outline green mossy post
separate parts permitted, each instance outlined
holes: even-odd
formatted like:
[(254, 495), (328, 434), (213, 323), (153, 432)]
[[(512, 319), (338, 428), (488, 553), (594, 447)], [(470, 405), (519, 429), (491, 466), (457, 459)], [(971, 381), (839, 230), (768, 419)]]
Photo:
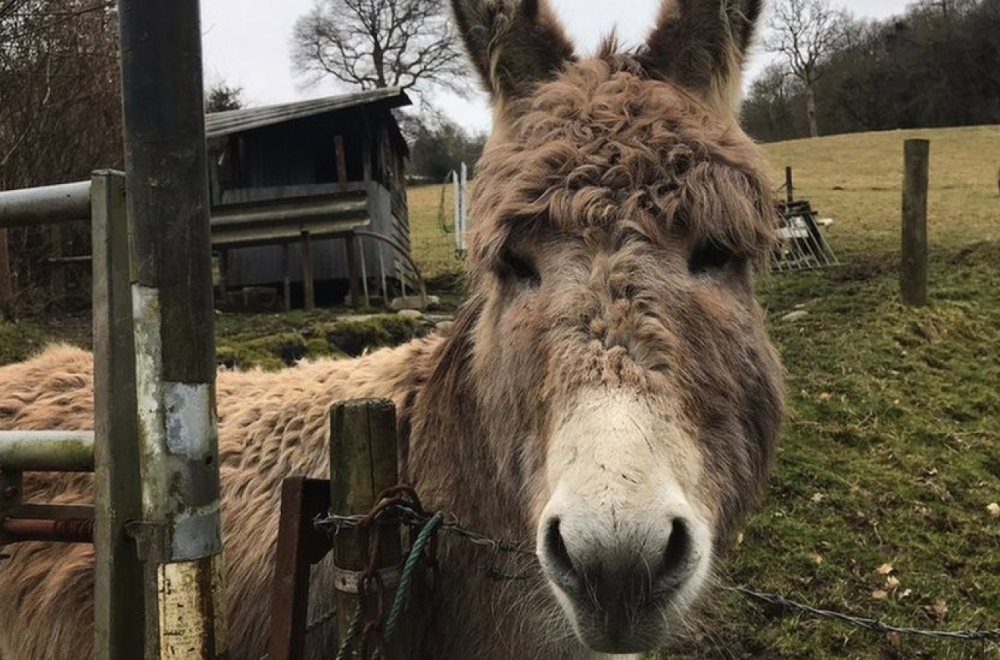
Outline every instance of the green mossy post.
[(220, 485), (214, 393), (214, 321), (199, 0), (177, 0), (169, 3), (144, 0), (121, 0), (118, 5), (121, 37), (124, 134), (129, 228), (132, 241), (131, 276), (135, 345), (139, 451), (143, 496), (141, 521), (129, 528), (138, 538), (146, 584), (145, 658), (217, 658), (226, 656), (225, 599), (222, 587)]
[[(371, 510), (381, 492), (398, 483), (395, 405), (389, 400), (356, 400), (336, 404), (331, 411), (330, 461), (331, 469), (331, 513), (338, 515), (363, 515)], [(366, 567), (367, 559), (360, 549), (370, 547), (367, 531), (344, 527), (334, 538), (334, 560), (338, 568), (359, 573)], [(376, 565), (380, 567), (398, 566), (403, 556), (399, 529), (395, 526), (379, 527), (379, 554)], [(358, 607), (358, 594), (349, 589), (337, 588), (336, 599), (338, 631), (342, 636), (346, 633)], [(405, 644), (409, 627), (404, 625), (387, 645), (388, 660), (409, 658)], [(386, 588), (384, 593), (385, 613), (387, 614), (395, 593), (395, 588)], [(368, 612), (369, 619), (375, 615)]]
[(900, 283), (901, 287), (901, 296), (904, 303), (911, 306), (922, 306), (927, 304), (928, 254), (927, 229), (927, 211), (929, 156), (929, 141), (924, 139), (909, 139), (904, 142), (904, 177), (902, 189), (902, 239)]

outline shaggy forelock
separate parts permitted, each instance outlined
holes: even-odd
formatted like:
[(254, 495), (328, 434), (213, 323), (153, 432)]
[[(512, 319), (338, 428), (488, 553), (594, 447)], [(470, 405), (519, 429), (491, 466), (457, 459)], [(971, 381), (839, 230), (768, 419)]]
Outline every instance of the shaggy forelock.
[(540, 86), (534, 94), (512, 106), (510, 126), (501, 139), (489, 145), (479, 165), (472, 257), (474, 275), (490, 267), (512, 233), (542, 228), (574, 233), (595, 227), (640, 233), (654, 243), (665, 244), (680, 231), (696, 242), (713, 242), (761, 266), (774, 239), (772, 194), (762, 156), (732, 118), (723, 116), (675, 85), (646, 77), (637, 59), (629, 54), (615, 54), (610, 41), (597, 59), (569, 65), (556, 81)]

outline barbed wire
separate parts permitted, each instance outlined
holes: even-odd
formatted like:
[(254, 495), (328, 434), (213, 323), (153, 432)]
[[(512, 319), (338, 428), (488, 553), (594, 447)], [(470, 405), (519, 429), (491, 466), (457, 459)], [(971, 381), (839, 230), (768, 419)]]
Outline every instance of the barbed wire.
[[(983, 628), (951, 630), (924, 629), (887, 623), (880, 620), (817, 607), (788, 598), (780, 594), (761, 592), (742, 586), (721, 585), (722, 589), (738, 594), (750, 601), (756, 600), (787, 609), (796, 610), (811, 617), (836, 621), (873, 632), (958, 641), (979, 641), (1000, 640), (1000, 628)], [(441, 524), (440, 531), (460, 537), (474, 544), (495, 550), (535, 558), (534, 551), (524, 549), (528, 543), (494, 539), (485, 534), (465, 528), (453, 519)], [(404, 506), (388, 507), (383, 514), (386, 522), (397, 522), (410, 525), (423, 525), (431, 519), (431, 515), (422, 515)], [(314, 522), (317, 528), (333, 535), (339, 528), (356, 526), (365, 516), (345, 516), (330, 515), (316, 518)], [(491, 567), (487, 572), (488, 576), (502, 580), (522, 580), (531, 579), (533, 575), (526, 573), (511, 575), (502, 573)]]
[[(474, 544), (502, 552), (534, 557), (536, 552), (524, 548), (528, 543), (499, 540), (461, 526), (455, 519), (446, 519), (440, 526), (440, 531), (464, 538)], [(433, 515), (423, 515), (405, 506), (397, 505), (385, 509), (379, 517), (379, 521), (388, 523), (393, 522), (414, 526), (420, 526), (432, 520)], [(329, 534), (335, 534), (341, 527), (355, 527), (366, 517), (362, 515), (343, 516), (330, 514), (325, 516), (319, 516), (313, 521), (316, 528)]]
[(794, 609), (814, 617), (841, 621), (856, 627), (882, 633), (895, 633), (903, 635), (966, 641), (976, 641), (1000, 639), (1000, 628), (988, 629), (984, 628), (957, 630), (946, 630), (924, 629), (889, 624), (879, 620), (851, 615), (836, 611), (819, 608), (789, 599), (779, 594), (759, 592), (744, 587), (722, 586), (725, 590), (739, 594), (749, 599), (757, 600), (788, 609)]

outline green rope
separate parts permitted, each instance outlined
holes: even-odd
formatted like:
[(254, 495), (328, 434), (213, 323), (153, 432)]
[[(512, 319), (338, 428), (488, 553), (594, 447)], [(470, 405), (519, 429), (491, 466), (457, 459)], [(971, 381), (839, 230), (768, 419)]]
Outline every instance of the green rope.
[(385, 626), (385, 639), (391, 638), (400, 616), (408, 606), (414, 573), (425, 546), (444, 521), (444, 516), (443, 512), (437, 512), (420, 530), (410, 549), (404, 565), (395, 597)]
[(349, 627), (338, 652), (335, 660), (346, 660), (354, 655), (352, 649), (358, 637), (360, 627), (362, 611), (359, 605), (350, 623)]

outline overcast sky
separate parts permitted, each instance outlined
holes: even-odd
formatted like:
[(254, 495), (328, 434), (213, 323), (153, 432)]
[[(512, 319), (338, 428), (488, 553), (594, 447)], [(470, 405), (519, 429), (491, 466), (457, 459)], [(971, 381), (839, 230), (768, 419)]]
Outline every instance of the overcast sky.
[[(306, 86), (293, 75), (289, 54), (289, 40), (295, 20), (313, 6), (317, 0), (281, 0), (277, 2), (264, 2), (257, 0), (201, 0), (206, 85), (222, 81), (241, 86), (249, 104), (260, 105), (316, 97), (344, 91), (329, 84)], [(550, 0), (581, 53), (591, 52), (612, 27), (616, 27), (619, 36), (627, 46), (640, 43), (652, 26), (660, 0)], [(434, 102), (453, 118), (470, 130), (488, 130), (490, 119), (485, 100), (475, 87), (473, 98), (466, 100), (453, 95), (436, 98)], [(831, 0), (861, 17), (880, 18), (903, 11), (909, 0)], [(756, 48), (747, 73), (751, 77), (763, 67), (770, 56)]]

